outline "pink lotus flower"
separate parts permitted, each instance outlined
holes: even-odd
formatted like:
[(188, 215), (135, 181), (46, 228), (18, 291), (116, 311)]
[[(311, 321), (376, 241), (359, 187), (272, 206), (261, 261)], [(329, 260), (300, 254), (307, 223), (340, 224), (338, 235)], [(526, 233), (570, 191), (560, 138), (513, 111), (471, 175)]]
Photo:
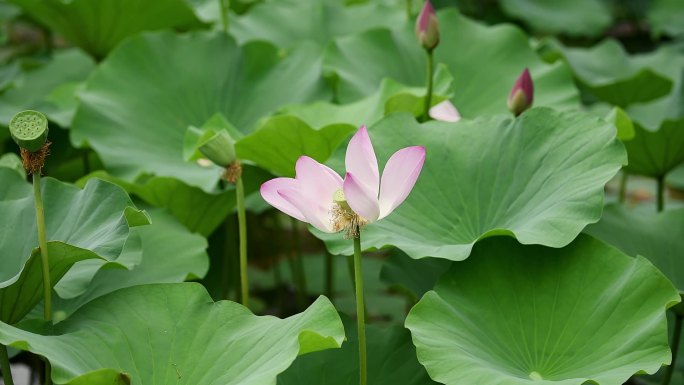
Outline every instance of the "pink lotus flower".
[(418, 39), (421, 44), (426, 50), (431, 51), (437, 46), (440, 40), (439, 27), (438, 20), (434, 9), (430, 1), (426, 0), (424, 5), (416, 21), (415, 32)]
[(421, 146), (408, 147), (395, 152), (388, 161), (380, 178), (377, 160), (366, 126), (362, 126), (350, 141), (346, 152), (345, 165), (347, 170), (344, 180), (334, 171), (328, 167), (307, 156), (300, 157), (296, 164), (296, 178), (276, 178), (264, 183), (260, 190), (262, 196), (267, 202), (288, 215), (310, 224), (322, 231), (330, 233), (346, 230), (348, 235), (355, 236), (359, 227), (386, 217), (406, 199), (415, 184), (420, 173), (425, 159), (425, 148)]
[(528, 69), (526, 67), (522, 73), (516, 81), (509, 95), (508, 102), (508, 109), (516, 116), (520, 115), (523, 112), (531, 107), (533, 103), (534, 89), (532, 80)]

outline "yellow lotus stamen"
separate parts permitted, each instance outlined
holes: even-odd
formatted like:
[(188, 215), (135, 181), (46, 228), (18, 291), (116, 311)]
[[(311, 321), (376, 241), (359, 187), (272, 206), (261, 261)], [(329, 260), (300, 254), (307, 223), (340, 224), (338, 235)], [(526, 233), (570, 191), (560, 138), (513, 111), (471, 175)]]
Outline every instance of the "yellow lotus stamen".
[(345, 230), (345, 237), (349, 240), (358, 236), (358, 231), (368, 223), (368, 221), (357, 214), (353, 211), (346, 200), (343, 190), (338, 188), (333, 195), (333, 200), (334, 204), (331, 213), (334, 232)]

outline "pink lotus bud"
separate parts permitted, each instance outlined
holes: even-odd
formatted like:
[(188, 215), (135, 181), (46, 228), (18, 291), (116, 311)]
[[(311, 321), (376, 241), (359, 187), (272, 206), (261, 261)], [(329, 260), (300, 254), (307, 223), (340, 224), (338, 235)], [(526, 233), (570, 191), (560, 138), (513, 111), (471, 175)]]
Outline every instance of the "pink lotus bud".
[(508, 108), (515, 116), (519, 116), (524, 111), (532, 107), (534, 91), (533, 83), (529, 72), (527, 68), (525, 69), (516, 81), (509, 95), (508, 102)]
[(429, 0), (426, 0), (424, 5), (416, 22), (415, 32), (418, 39), (421, 44), (426, 50), (431, 51), (439, 44), (439, 29), (438, 20), (433, 7)]

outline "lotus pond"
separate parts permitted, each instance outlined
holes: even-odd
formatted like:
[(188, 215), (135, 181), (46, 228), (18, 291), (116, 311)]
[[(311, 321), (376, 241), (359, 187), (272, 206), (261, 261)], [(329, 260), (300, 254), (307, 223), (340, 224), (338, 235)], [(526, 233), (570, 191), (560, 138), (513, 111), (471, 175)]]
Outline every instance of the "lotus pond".
[(678, 357), (684, 317), (684, 178), (684, 2), (678, 0), (201, 0), (0, 0), (0, 382), (9, 385), (63, 384), (80, 385), (684, 385), (684, 357)]

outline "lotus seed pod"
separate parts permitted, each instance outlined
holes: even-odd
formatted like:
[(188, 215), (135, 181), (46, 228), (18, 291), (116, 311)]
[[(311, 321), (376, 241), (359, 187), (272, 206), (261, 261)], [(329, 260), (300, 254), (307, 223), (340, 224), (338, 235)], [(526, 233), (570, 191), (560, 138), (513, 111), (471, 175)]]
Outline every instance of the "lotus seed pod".
[(11, 136), (18, 146), (30, 152), (36, 152), (41, 149), (47, 140), (48, 132), (48, 121), (44, 114), (37, 111), (30, 110), (26, 110), (18, 113), (12, 118), (9, 124), (9, 128)]

